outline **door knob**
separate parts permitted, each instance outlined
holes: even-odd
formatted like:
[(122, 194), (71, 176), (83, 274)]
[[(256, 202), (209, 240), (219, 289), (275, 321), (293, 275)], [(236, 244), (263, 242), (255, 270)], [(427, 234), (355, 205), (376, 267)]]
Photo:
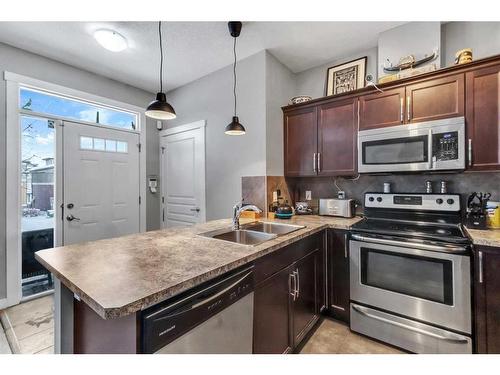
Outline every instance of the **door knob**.
[(194, 212), (200, 212), (200, 208), (198, 207), (194, 208), (189, 209)]
[(66, 219), (69, 221), (74, 221), (72, 220), (79, 221), (80, 221), (80, 218), (76, 217), (75, 216), (71, 214), (71, 215), (66, 216)]

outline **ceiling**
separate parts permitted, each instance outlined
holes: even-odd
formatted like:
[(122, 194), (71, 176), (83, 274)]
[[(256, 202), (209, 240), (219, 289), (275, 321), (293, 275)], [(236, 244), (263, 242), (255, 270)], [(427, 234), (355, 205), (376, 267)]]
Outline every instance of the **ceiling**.
[[(158, 48), (158, 27), (156, 22), (0, 22), (0, 42), (8, 44), (50, 58), (153, 92), (158, 90), (159, 53)], [(237, 49), (239, 60), (266, 49), (293, 72), (297, 73), (342, 57), (376, 46), (379, 33), (399, 25), (404, 22), (244, 22)], [(163, 27), (166, 62), (165, 70), (167, 85), (167, 91), (186, 84), (232, 63), (232, 39), (229, 35), (226, 22), (164, 22)], [(110, 52), (98, 45), (92, 35), (98, 28), (110, 28), (117, 31), (127, 38), (129, 48), (121, 52)]]

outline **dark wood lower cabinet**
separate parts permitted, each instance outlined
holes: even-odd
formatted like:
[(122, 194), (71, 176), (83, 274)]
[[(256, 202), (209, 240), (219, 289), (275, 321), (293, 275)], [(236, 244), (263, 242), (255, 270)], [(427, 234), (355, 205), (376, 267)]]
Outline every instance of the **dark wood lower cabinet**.
[(328, 255), (328, 279), (329, 301), (329, 309), (330, 315), (339, 320), (349, 323), (350, 319), (349, 308), (350, 293), (349, 266), (348, 231), (338, 230), (328, 230), (328, 243), (327, 247)]
[[(296, 258), (289, 264), (263, 281), (257, 284), (254, 293), (254, 335), (253, 352), (257, 354), (274, 354), (291, 352), (298, 347), (319, 319), (320, 310), (324, 303), (325, 292), (324, 267), (324, 232), (297, 242), (284, 249), (281, 254), (271, 255), (274, 263), (279, 263), (281, 259), (290, 259), (290, 253), (301, 254), (301, 258)], [(259, 274), (258, 267), (266, 268), (266, 259), (256, 265), (256, 273)], [(305, 246), (309, 250), (304, 254)], [(276, 259), (277, 255), (280, 259)]]
[(296, 298), (292, 297), (293, 319), (293, 340), (294, 348), (298, 346), (309, 331), (319, 318), (319, 282), (318, 273), (319, 259), (320, 251), (316, 250), (296, 263), (295, 271), (297, 286)]
[(476, 352), (484, 354), (500, 353), (500, 248), (477, 246), (474, 250), (474, 262), (475, 266), (474, 279), (474, 291), (475, 299), (474, 303), (475, 317), (475, 330)]

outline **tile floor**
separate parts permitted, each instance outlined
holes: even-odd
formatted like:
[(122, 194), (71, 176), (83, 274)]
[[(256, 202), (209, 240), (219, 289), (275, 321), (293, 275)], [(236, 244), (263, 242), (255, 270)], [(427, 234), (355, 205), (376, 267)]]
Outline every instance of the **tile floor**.
[[(54, 352), (53, 343), (54, 328), (53, 311), (53, 295), (23, 303), (0, 312), (0, 315), (10, 347), (14, 353), (50, 354)], [(312, 336), (302, 349), (301, 354), (397, 354), (402, 352), (394, 348), (369, 339), (351, 332), (347, 326), (338, 322), (325, 318)]]
[(53, 353), (54, 333), (54, 317), (53, 296), (49, 295), (41, 298), (32, 300), (9, 308), (0, 312), (0, 316), (2, 324), (5, 330), (5, 334), (9, 343), (13, 353), (32, 354), (42, 354)]
[(360, 335), (351, 332), (347, 326), (338, 322), (325, 318), (315, 332), (301, 350), (300, 354), (398, 354), (405, 353), (394, 348), (372, 340)]

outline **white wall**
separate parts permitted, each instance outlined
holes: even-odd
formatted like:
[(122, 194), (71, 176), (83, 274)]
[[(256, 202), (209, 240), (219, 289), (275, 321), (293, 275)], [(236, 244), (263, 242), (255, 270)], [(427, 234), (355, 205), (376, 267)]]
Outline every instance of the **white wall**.
[(266, 169), (267, 175), (274, 176), (280, 176), (284, 174), (283, 145), (283, 114), (281, 108), (289, 103), (289, 99), (295, 95), (296, 87), (295, 76), (290, 70), (275, 58), (269, 51), (266, 55)]
[[(6, 215), (5, 208), (5, 175), (6, 171), (5, 164), (6, 156), (5, 152), (6, 108), (6, 87), (2, 72), (8, 71), (64, 86), (135, 105), (145, 107), (154, 95), (133, 87), (47, 58), (0, 43), (0, 101), (0, 207), (0, 298), (4, 298), (6, 289), (5, 269), (6, 259), (5, 226)], [(155, 122), (147, 121), (147, 152), (158, 154), (158, 140)], [(159, 174), (158, 165), (153, 158), (148, 157), (147, 174)], [(155, 216), (148, 217), (148, 229), (159, 227), (159, 213)], [(148, 193), (146, 200), (149, 206), (159, 207), (159, 198)]]
[(241, 176), (265, 175), (266, 171), (266, 102), (265, 66), (266, 52), (262, 51), (238, 62), (237, 68), (238, 80), (238, 106), (237, 113), (241, 123), (246, 127), (246, 134), (242, 136), (229, 136), (224, 134), (225, 126), (231, 122), (233, 114), (233, 79), (232, 66), (228, 66), (182, 87), (167, 93), (168, 100), (176, 110), (177, 118), (166, 123), (169, 128), (199, 120), (206, 120), (206, 186), (207, 220), (230, 217), (232, 205), (241, 199)]
[(442, 34), (443, 66), (449, 66), (454, 65), (455, 52), (465, 48), (472, 48), (473, 56), (474, 60), (498, 54), (500, 54), (500, 22), (450, 22), (442, 25)]

